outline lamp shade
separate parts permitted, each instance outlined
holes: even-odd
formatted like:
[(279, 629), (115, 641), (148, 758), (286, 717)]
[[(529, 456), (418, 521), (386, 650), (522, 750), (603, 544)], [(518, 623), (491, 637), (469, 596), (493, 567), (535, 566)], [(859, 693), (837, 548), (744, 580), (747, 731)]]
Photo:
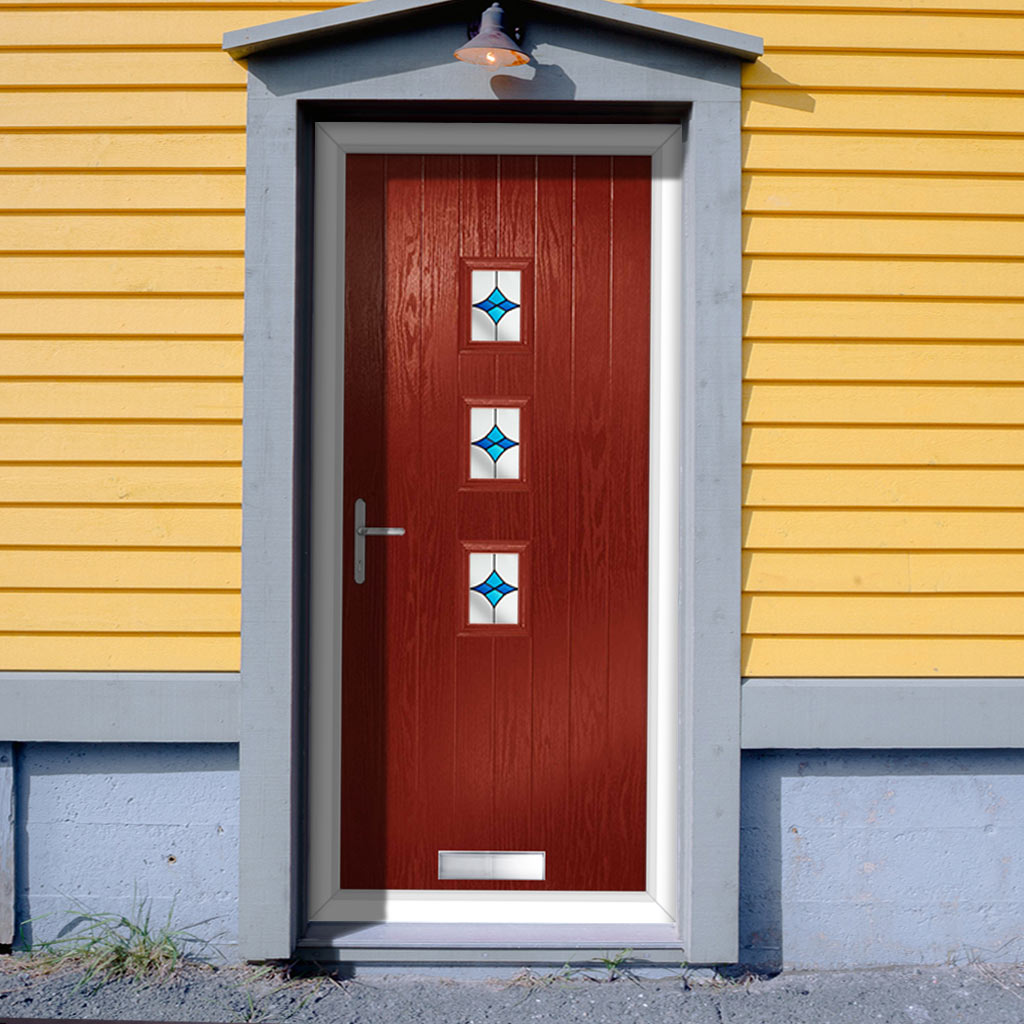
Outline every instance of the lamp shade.
[(491, 67), (513, 66), (528, 63), (529, 58), (514, 40), (505, 33), (502, 25), (503, 11), (498, 3), (494, 3), (482, 13), (479, 31), (464, 46), (455, 51), (454, 56), (461, 61)]

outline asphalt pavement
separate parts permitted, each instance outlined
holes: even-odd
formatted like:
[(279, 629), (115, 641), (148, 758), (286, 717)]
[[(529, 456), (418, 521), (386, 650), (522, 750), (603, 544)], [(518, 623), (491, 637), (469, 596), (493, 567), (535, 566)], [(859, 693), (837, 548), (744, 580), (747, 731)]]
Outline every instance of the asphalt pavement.
[(379, 973), (346, 978), (331, 974), (308, 974), (308, 968), (277, 965), (220, 968), (186, 967), (163, 979), (99, 981), (71, 968), (46, 973), (18, 958), (0, 957), (0, 1022), (26, 1019), (245, 1022), (301, 1024), (525, 1024), (534, 1022), (602, 1024), (860, 1024), (1024, 1024), (1024, 968), (977, 963), (948, 966), (817, 972), (783, 972), (773, 977), (717, 977), (711, 972), (676, 972), (659, 977), (635, 977), (605, 968), (525, 971), (513, 976), (472, 980)]

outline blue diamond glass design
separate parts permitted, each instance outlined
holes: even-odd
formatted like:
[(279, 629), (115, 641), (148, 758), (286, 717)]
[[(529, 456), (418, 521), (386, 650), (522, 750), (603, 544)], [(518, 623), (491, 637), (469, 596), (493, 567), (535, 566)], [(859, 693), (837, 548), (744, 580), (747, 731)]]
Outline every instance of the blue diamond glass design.
[(498, 287), (495, 287), (488, 297), (480, 302), (474, 304), (474, 308), (478, 308), (490, 316), (496, 325), (508, 311), (519, 308), (519, 304), (512, 301), (503, 294)]
[(471, 443), (480, 448), (488, 454), (492, 459), (496, 463), (507, 450), (518, 445), (519, 443), (507, 437), (496, 424), (485, 436)]
[(492, 570), (489, 576), (481, 583), (470, 589), (479, 593), (489, 601), (493, 608), (500, 602), (507, 594), (514, 592), (517, 588), (507, 583), (496, 571)]

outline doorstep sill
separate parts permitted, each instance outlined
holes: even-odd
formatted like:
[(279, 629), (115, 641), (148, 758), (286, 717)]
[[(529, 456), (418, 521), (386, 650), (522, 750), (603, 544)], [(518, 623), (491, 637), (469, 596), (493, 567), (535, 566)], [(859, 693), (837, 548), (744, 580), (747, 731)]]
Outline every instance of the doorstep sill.
[(679, 964), (684, 958), (675, 924), (639, 925), (617, 924), (583, 925), (420, 924), (394, 923), (319, 922), (310, 925), (298, 945), (298, 956), (327, 961), (450, 963), (561, 963), (587, 960), (587, 953), (632, 950), (632, 960)]

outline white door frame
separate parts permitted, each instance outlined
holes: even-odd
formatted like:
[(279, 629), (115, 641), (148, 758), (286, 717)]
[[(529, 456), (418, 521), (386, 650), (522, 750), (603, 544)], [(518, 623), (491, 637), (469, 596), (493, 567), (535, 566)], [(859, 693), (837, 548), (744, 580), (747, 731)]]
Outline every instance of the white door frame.
[[(683, 134), (680, 125), (462, 124), (318, 122), (315, 132), (313, 364), (309, 736), (309, 847), (307, 915), (309, 922), (466, 923), (490, 924), (677, 925), (679, 862), (679, 702), (680, 674), (678, 585), (684, 571), (679, 530), (682, 495), (683, 290), (680, 285), (683, 261)], [(650, 155), (652, 162), (650, 459), (649, 518), (647, 890), (640, 893), (425, 891), (343, 891), (337, 885), (341, 833), (340, 782), (340, 723), (343, 412), (344, 176), (346, 153), (445, 153)]]

